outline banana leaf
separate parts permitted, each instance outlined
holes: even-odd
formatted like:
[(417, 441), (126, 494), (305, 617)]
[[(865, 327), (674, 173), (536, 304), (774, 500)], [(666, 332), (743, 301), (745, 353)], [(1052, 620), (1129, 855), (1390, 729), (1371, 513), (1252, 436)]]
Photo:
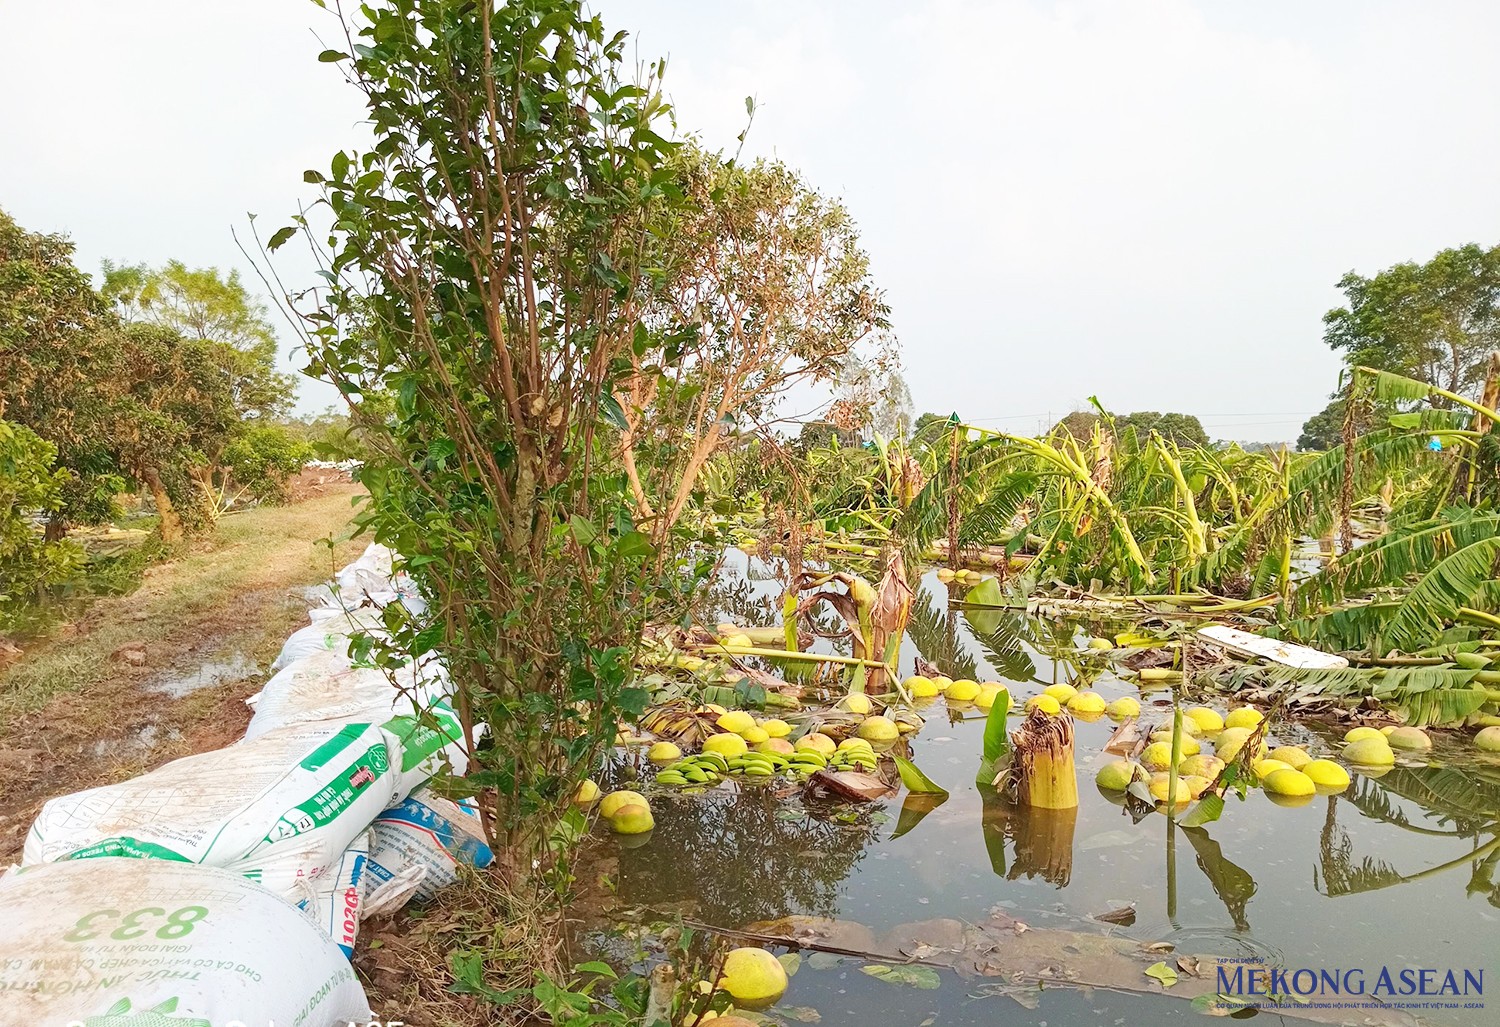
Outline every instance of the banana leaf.
[(983, 739), (982, 760), (976, 776), (976, 784), (987, 785), (993, 782), (998, 766), (998, 762), (1010, 749), (1007, 720), (1011, 702), (1011, 697), (1007, 689), (997, 694), (987, 716)]
[(938, 785), (929, 778), (912, 762), (900, 756), (893, 753), (892, 757), (897, 766), (901, 781), (908, 791), (914, 794), (925, 795), (948, 795), (947, 790)]

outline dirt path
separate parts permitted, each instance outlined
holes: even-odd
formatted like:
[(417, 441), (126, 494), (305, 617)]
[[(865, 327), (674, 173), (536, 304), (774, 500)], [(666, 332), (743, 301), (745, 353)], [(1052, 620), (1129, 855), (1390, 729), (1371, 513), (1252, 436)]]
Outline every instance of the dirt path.
[(320, 495), (286, 507), (257, 509), (223, 519), (215, 538), (180, 558), (151, 569), (137, 593), (98, 601), (80, 618), (0, 672), (0, 868), (18, 858), (24, 835), (42, 803), (52, 796), (132, 777), (171, 759), (220, 747), (240, 737), (250, 716), (242, 700), (258, 689), (287, 635), (306, 622), (305, 588), (328, 579), (334, 567), (349, 562), (366, 543), (342, 542), (331, 550), (315, 540), (340, 535), (348, 521), (358, 486), (342, 483), (328, 485)]

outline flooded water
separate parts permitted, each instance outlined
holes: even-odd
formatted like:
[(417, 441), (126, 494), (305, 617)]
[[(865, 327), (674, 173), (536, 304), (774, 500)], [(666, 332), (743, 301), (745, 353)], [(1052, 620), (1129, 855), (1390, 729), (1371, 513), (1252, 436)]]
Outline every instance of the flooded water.
[(256, 676), (261, 672), (257, 663), (242, 653), (236, 651), (228, 659), (207, 661), (185, 672), (174, 671), (159, 678), (149, 685), (150, 690), (166, 694), (174, 698), (181, 698), (199, 690)]
[[(1198, 1018), (1187, 999), (1206, 987), (1187, 979), (1165, 991), (1144, 974), (1143, 945), (1171, 943), (1149, 959), (1213, 956), (1364, 977), (1366, 994), (1347, 1001), (1368, 1004), (1383, 967), (1399, 991), (1402, 971), (1435, 970), (1436, 989), (1449, 969), (1464, 986), (1464, 969), (1489, 985), (1500, 941), (1500, 761), (1484, 764), (1440, 741), (1424, 766), (1400, 766), (1379, 777), (1356, 775), (1350, 788), (1294, 809), (1278, 806), (1257, 789), (1243, 802), (1231, 796), (1221, 821), (1184, 830), (1155, 813), (1137, 822), (1092, 783), (1112, 722), (1076, 723), (1080, 804), (1076, 812), (1030, 812), (1004, 803), (975, 781), (983, 724), (979, 710), (951, 711), (940, 697), (923, 711), (928, 723), (911, 741), (914, 762), (951, 794), (934, 808), (896, 796), (849, 814), (847, 807), (805, 808), (793, 796), (727, 784), (702, 797), (651, 790), (657, 826), (644, 845), (614, 851), (616, 902), (640, 919), (672, 915), (733, 930), (790, 916), (827, 919), (784, 923), (844, 948), (943, 963), (919, 986), (870, 975), (864, 957), (806, 953), (785, 998), (767, 1014), (790, 1023), (816, 1010), (824, 1024), (1146, 1024)], [(902, 659), (902, 674), (912, 673), (919, 652), (951, 676), (1006, 680), (1018, 702), (1051, 682), (1087, 682), (1107, 698), (1141, 696), (1144, 724), (1163, 717), (1166, 701), (1112, 676), (1101, 658), (1081, 649), (1079, 628), (990, 613), (971, 619), (948, 608), (947, 587), (926, 576)], [(1383, 996), (1387, 1009), (1261, 1011), (1261, 1021), (1394, 1022), (1471, 1025), (1496, 1023), (1500, 998), (1487, 1010), (1469, 982), (1468, 996)], [(733, 612), (748, 620), (781, 590), (755, 561), (730, 568)], [(1334, 740), (1291, 725), (1277, 737), (1328, 756)], [(1046, 655), (1061, 641), (1069, 644), (1057, 660)], [(1055, 979), (1038, 989), (1036, 975)]]

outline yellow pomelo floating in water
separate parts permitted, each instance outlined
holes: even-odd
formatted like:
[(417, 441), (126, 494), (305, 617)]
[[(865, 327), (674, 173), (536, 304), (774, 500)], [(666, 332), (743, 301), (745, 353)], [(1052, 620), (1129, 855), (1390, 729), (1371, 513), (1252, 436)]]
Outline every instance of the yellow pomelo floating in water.
[(819, 733), (810, 733), (797, 740), (795, 744), (795, 749), (807, 749), (818, 752), (826, 756), (836, 751), (836, 744), (829, 736)]
[(735, 633), (722, 638), (721, 645), (726, 648), (754, 648), (754, 641), (748, 635), (741, 633)]
[(1105, 710), (1106, 714), (1112, 719), (1119, 720), (1139, 716), (1141, 708), (1139, 702), (1132, 697), (1127, 696), (1118, 698), (1109, 703)]
[(869, 740), (862, 737), (854, 736), (841, 741), (837, 744), (836, 751), (844, 751), (854, 749), (859, 749), (867, 751), (873, 751)]
[(731, 950), (725, 958), (718, 986), (732, 997), (736, 1005), (753, 1010), (764, 1009), (775, 1003), (786, 992), (788, 980), (785, 968), (773, 954), (761, 948), (743, 947)]
[(1051, 716), (1060, 713), (1061, 707), (1057, 699), (1049, 695), (1043, 694), (1029, 698), (1025, 704), (1025, 710), (1040, 709)]
[(784, 738), (791, 733), (791, 726), (786, 722), (780, 719), (772, 718), (760, 722), (759, 726), (773, 739)]
[(1295, 746), (1281, 746), (1271, 751), (1269, 759), (1281, 761), (1294, 769), (1301, 770), (1311, 759), (1310, 755), (1304, 750)]
[(768, 740), (770, 736), (764, 729), (758, 726), (753, 725), (740, 733), (742, 738), (752, 747)]
[(1253, 729), (1259, 725), (1263, 719), (1263, 715), (1257, 710), (1251, 707), (1241, 707), (1231, 711), (1224, 719), (1223, 724), (1225, 728), (1240, 728)]
[(954, 683), (952, 678), (942, 675), (938, 675), (930, 679), (936, 687), (938, 694), (946, 694), (950, 686)]
[(722, 732), (710, 736), (703, 742), (703, 751), (716, 753), (731, 759), (743, 755), (748, 750), (748, 746), (744, 739), (736, 733)]
[(1074, 697), (1077, 693), (1077, 689), (1070, 685), (1061, 683), (1048, 686), (1044, 689), (1042, 694), (1050, 696), (1055, 699), (1061, 704), (1066, 703)]
[(1103, 697), (1096, 692), (1087, 691), (1078, 693), (1067, 702), (1068, 708), (1075, 713), (1086, 714), (1097, 714), (1105, 712), (1107, 704)]
[(611, 828), (615, 833), (625, 835), (638, 835), (651, 831), (654, 826), (654, 819), (648, 805), (631, 803), (618, 808), (610, 819)]
[[(1195, 738), (1184, 733), (1180, 741), (1181, 746), (1179, 756), (1185, 756), (1197, 755), (1201, 750), (1201, 746)], [(1170, 746), (1172, 733), (1169, 727), (1152, 733), (1151, 742), (1164, 742)]]
[(1211, 734), (1221, 731), (1225, 726), (1224, 720), (1217, 711), (1205, 706), (1196, 706), (1184, 710), (1185, 718), (1191, 719), (1199, 729), (1201, 734)]
[(1140, 753), (1140, 760), (1143, 766), (1152, 771), (1162, 771), (1168, 769), (1171, 763), (1171, 748), (1170, 743), (1157, 741), (1150, 744)]
[(638, 792), (626, 790), (620, 790), (607, 794), (600, 803), (599, 810), (600, 815), (607, 819), (613, 818), (617, 811), (623, 807), (630, 805), (640, 805), (649, 808), (649, 804), (645, 797)]
[[(1201, 777), (1179, 775), (1176, 801), (1180, 805), (1199, 797), (1209, 786), (1211, 782)], [(1166, 803), (1170, 784), (1170, 775), (1164, 771), (1152, 776), (1149, 787), (1152, 796), (1160, 803)]]
[(1265, 758), (1253, 762), (1252, 770), (1258, 779), (1265, 780), (1273, 773), (1280, 770), (1293, 769), (1288, 763), (1272, 758)]
[(1389, 745), (1394, 749), (1399, 749), (1411, 751), (1422, 751), (1430, 749), (1432, 745), (1431, 737), (1419, 727), (1403, 726), (1395, 729), (1386, 736)]
[(947, 688), (945, 693), (947, 698), (951, 700), (966, 702), (971, 701), (979, 694), (980, 686), (974, 681), (967, 679), (959, 679), (953, 681)]
[(596, 782), (591, 779), (586, 779), (579, 784), (572, 801), (577, 805), (584, 806), (591, 804), (598, 798), (600, 790)]
[(938, 685), (931, 679), (921, 675), (914, 675), (903, 681), (903, 686), (912, 698), (928, 698), (936, 696), (938, 692)]
[(1342, 789), (1350, 784), (1350, 776), (1344, 768), (1335, 762), (1323, 758), (1309, 761), (1300, 770), (1318, 786), (1327, 789)]
[(742, 710), (734, 710), (726, 713), (717, 718), (716, 724), (722, 731), (741, 734), (746, 730), (756, 726), (754, 715)]
[(988, 682), (981, 685), (980, 691), (973, 700), (976, 706), (986, 710), (992, 708), (1000, 693), (1006, 691), (1003, 685), (996, 682)]
[(1096, 784), (1101, 788), (1111, 791), (1124, 791), (1134, 779), (1137, 765), (1129, 761), (1121, 759), (1105, 764), (1096, 775)]
[(948, 568), (940, 568), (934, 573), (938, 581), (947, 582), (954, 580), (955, 576), (954, 571)]
[(681, 749), (672, 742), (660, 741), (653, 744), (647, 752), (648, 759), (657, 763), (666, 763), (674, 761), (682, 757)]
[[(1216, 755), (1227, 763), (1235, 760), (1238, 756), (1252, 733), (1250, 729), (1242, 727), (1226, 727), (1214, 740)], [(1263, 758), (1266, 754), (1266, 746), (1262, 739), (1253, 758)]]
[(873, 742), (887, 742), (894, 741), (899, 735), (899, 729), (895, 722), (884, 716), (872, 716), (867, 718), (859, 725), (858, 734), (860, 738)]
[(1380, 728), (1380, 733), (1388, 738), (1396, 729), (1398, 725), (1387, 725)]
[(1278, 795), (1295, 797), (1313, 795), (1316, 790), (1315, 782), (1307, 775), (1300, 771), (1289, 767), (1273, 771), (1264, 777), (1263, 786), (1267, 791)]
[(1185, 758), (1178, 767), (1181, 774), (1202, 777), (1211, 781), (1217, 778), (1224, 768), (1224, 762), (1216, 757), (1208, 754), (1198, 754)]
[(1343, 738), (1346, 743), (1356, 742), (1367, 739), (1379, 739), (1384, 741), (1386, 736), (1379, 730), (1368, 726), (1361, 726), (1350, 729)]
[(774, 737), (759, 743), (754, 746), (755, 751), (788, 755), (795, 751), (794, 746), (784, 738)]
[(839, 703), (844, 709), (854, 714), (863, 715), (869, 714), (872, 708), (872, 704), (868, 696), (862, 693), (849, 693)]
[(1482, 751), (1491, 752), (1500, 752), (1500, 726), (1490, 726), (1484, 728), (1477, 733), (1474, 739), (1475, 746)]
[(1094, 637), (1089, 640), (1088, 644), (1088, 648), (1092, 650), (1109, 650), (1115, 648), (1113, 641), (1109, 639), (1100, 637)]
[(1365, 737), (1346, 744), (1341, 753), (1343, 759), (1353, 764), (1371, 767), (1391, 766), (1394, 762), (1394, 756), (1391, 748), (1383, 736), (1376, 732), (1374, 737)]

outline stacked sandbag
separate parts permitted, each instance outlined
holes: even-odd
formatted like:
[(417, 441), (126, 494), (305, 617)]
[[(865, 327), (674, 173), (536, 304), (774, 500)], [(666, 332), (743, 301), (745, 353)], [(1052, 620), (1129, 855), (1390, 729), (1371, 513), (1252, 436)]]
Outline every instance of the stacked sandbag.
[(385, 808), (403, 799), (455, 753), (456, 721), (436, 727), (424, 718), (405, 717), (381, 724), (324, 722), (282, 728), (219, 750), (176, 760), (136, 779), (56, 798), (46, 803), (25, 840), (24, 864), (116, 856), (163, 859), (213, 866), (239, 873), (296, 902), (309, 897), (319, 878), (336, 870), (344, 852)]
[(0, 876), (0, 1021), (7, 1025), (118, 1027), (159, 1024), (186, 1027), (222, 1027), (232, 1023), (337, 1027), (367, 1022), (372, 1013), (345, 953), (292, 903), (242, 876), (228, 871), (176, 861), (105, 858), (27, 866)]
[[(443, 799), (422, 786), (439, 771), (464, 774), (467, 747), (442, 663), (431, 657), (403, 669), (356, 665), (347, 652), (352, 635), (383, 633), (381, 606), (398, 601), (419, 612), (422, 604), (410, 579), (393, 572), (393, 556), (384, 546), (372, 545), (325, 590), (331, 602), (310, 611), (310, 624), (289, 638), (269, 680), (253, 701), (255, 712), (244, 740), (220, 750), (176, 760), (133, 780), (53, 799), (45, 804), (26, 839), (22, 869), (0, 879), (0, 906), (21, 911), (0, 928), (0, 1024), (85, 1022), (98, 1027), (142, 1023), (292, 1022), (314, 1027), (363, 1019), (369, 1012), (348, 963), (361, 918), (431, 896), (455, 880), (459, 863), (485, 865), (492, 859), (473, 807)], [(192, 984), (176, 985), (180, 953), (194, 956)], [(87, 957), (108, 933), (130, 943)], [(46, 894), (49, 887), (65, 889), (58, 900)], [(170, 919), (151, 928), (159, 909)], [(74, 909), (94, 893), (90, 909)]]
[(476, 808), (471, 803), (450, 800), (425, 787), (414, 792), (402, 802), (384, 811), (371, 826), (369, 855), (367, 907), (369, 916), (394, 911), (412, 900), (430, 901), (443, 889), (456, 883), (461, 864), (483, 868), (493, 861)]

